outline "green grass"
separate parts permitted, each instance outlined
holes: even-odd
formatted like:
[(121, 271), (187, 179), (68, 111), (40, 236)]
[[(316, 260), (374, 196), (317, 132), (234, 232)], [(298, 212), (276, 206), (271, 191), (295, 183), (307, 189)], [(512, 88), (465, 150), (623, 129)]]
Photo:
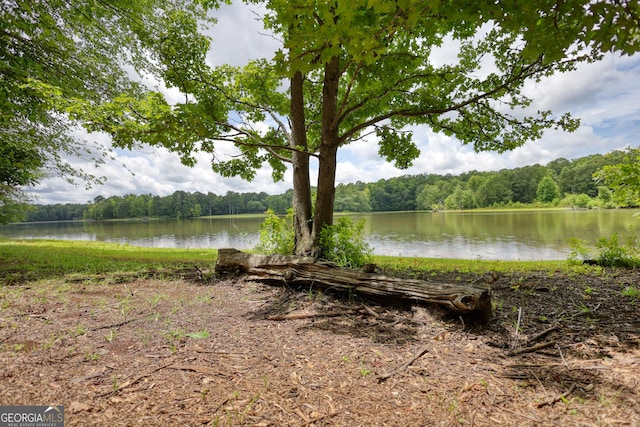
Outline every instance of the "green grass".
[(217, 251), (206, 249), (173, 249), (145, 248), (111, 243), (78, 241), (28, 240), (16, 240), (0, 239), (0, 283), (8, 283), (27, 280), (37, 280), (72, 274), (92, 274), (144, 272), (186, 266), (214, 264), (217, 257)]
[[(217, 251), (210, 249), (180, 249), (146, 248), (110, 243), (87, 241), (21, 240), (0, 239), (0, 285), (25, 281), (38, 280), (76, 274), (91, 276), (112, 273), (141, 273), (177, 269), (184, 267), (191, 268), (195, 265), (213, 266), (217, 258)], [(550, 271), (574, 271), (587, 268), (583, 266), (571, 266), (565, 261), (510, 261), (443, 259), (408, 257), (374, 256), (374, 262), (385, 269), (394, 270), (412, 270), (438, 272), (483, 273), (489, 271), (504, 272)]]
[(374, 256), (374, 263), (384, 268), (388, 268), (392, 270), (403, 270), (407, 269), (423, 271), (451, 272), (455, 271), (469, 273), (483, 273), (489, 271), (494, 271), (500, 273), (519, 272), (542, 271), (565, 271), (574, 270), (578, 267), (571, 267), (565, 260), (553, 261), (514, 261), (484, 260), (472, 259), (474, 260), (458, 259), (435, 258), (400, 257), (382, 256)]

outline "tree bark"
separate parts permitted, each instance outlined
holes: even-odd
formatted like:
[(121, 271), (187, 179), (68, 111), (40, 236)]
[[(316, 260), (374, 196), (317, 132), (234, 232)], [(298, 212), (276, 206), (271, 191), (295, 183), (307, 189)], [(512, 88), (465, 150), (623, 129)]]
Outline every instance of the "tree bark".
[(315, 211), (314, 215), (313, 234), (316, 240), (325, 225), (332, 225), (335, 196), (335, 179), (339, 138), (337, 116), (338, 94), (340, 71), (339, 57), (333, 57), (325, 66), (323, 85), (322, 112), (322, 136), (319, 154), (318, 180)]
[(219, 249), (216, 270), (219, 274), (246, 274), (248, 280), (258, 281), (269, 284), (288, 285), (294, 287), (329, 289), (356, 294), (388, 304), (425, 303), (437, 304), (457, 313), (467, 316), (481, 323), (487, 323), (491, 316), (492, 310), (490, 290), (481, 286), (441, 283), (426, 281), (397, 278), (339, 267), (332, 263), (323, 262), (311, 257), (272, 255), (258, 255), (246, 253), (233, 249)]
[(308, 145), (306, 132), (303, 84), (305, 79), (299, 70), (291, 79), (291, 99), (290, 110), (292, 133), (292, 144), (294, 149), (292, 153), (293, 184), (294, 194), (293, 203), (294, 217), (295, 255), (310, 255), (312, 252), (314, 239), (312, 235), (312, 211), (311, 188), (309, 174), (309, 162)]

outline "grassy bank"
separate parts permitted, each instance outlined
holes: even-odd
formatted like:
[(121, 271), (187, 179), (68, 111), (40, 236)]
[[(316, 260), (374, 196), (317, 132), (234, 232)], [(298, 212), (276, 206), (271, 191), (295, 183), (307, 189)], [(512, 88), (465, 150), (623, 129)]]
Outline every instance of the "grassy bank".
[(21, 240), (1, 239), (0, 244), (0, 283), (9, 283), (27, 280), (35, 280), (73, 274), (84, 275), (97, 275), (113, 273), (134, 273), (145, 274), (152, 271), (160, 273), (168, 269), (180, 269), (185, 266), (214, 264), (218, 251), (205, 249), (180, 249), (146, 248), (110, 243), (87, 241)]
[[(5, 284), (29, 280), (37, 280), (66, 275), (102, 275), (112, 273), (146, 274), (153, 272), (160, 274), (166, 270), (178, 271), (184, 268), (191, 268), (195, 265), (209, 269), (216, 261), (218, 251), (211, 249), (181, 249), (147, 248), (111, 243), (88, 241), (20, 240), (12, 240), (2, 239), (0, 243), (0, 281)], [(442, 272), (456, 271), (468, 273), (480, 273), (488, 271), (505, 272), (522, 272), (540, 270), (554, 271), (570, 269), (566, 261), (514, 261), (439, 259), (407, 257), (375, 256), (373, 262), (388, 270), (416, 270)]]

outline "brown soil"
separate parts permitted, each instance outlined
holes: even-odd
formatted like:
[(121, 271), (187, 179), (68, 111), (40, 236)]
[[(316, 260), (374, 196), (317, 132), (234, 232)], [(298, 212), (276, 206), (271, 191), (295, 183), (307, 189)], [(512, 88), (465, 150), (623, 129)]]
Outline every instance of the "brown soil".
[[(308, 291), (300, 292), (236, 280), (209, 282), (188, 279), (70, 279), (0, 287), (0, 405), (65, 405), (66, 425), (151, 425), (180, 426), (213, 425), (292, 426), (640, 426), (640, 297), (620, 295), (624, 287), (640, 284), (640, 270), (603, 270), (586, 275), (549, 274), (503, 275), (493, 284), (494, 316), (488, 326), (475, 326), (436, 307), (395, 308)], [(471, 275), (428, 276), (432, 280), (467, 283), (477, 279)], [(292, 315), (286, 320), (269, 320), (284, 314)]]

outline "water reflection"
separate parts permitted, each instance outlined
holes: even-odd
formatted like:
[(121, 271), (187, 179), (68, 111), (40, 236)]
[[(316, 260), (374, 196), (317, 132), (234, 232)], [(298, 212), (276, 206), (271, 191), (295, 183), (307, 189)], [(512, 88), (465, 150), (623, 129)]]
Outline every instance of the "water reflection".
[[(609, 236), (615, 232), (625, 236), (638, 220), (632, 215), (640, 210), (565, 211), (524, 211), (491, 213), (483, 212), (462, 213), (450, 212), (443, 213), (411, 212), (362, 214), (353, 215), (354, 219), (365, 218), (365, 238), (377, 255), (460, 258), (467, 259), (542, 260), (565, 259), (569, 250), (569, 238), (579, 238), (592, 242), (601, 236)], [(0, 235), (12, 238), (28, 238), (74, 240), (97, 240), (137, 246), (175, 248), (214, 248), (233, 247), (243, 250), (254, 248), (259, 239), (259, 231), (263, 218), (247, 218), (239, 216), (230, 218), (208, 218), (178, 221), (147, 221), (31, 223), (0, 227)]]

